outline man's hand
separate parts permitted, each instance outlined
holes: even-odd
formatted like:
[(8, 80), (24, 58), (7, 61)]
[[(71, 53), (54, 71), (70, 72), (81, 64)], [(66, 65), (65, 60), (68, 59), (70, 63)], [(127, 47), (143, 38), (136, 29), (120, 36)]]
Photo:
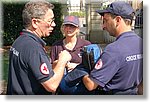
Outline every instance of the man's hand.
[(72, 58), (72, 57), (68, 51), (64, 50), (60, 52), (59, 55), (59, 59), (57, 60), (62, 61), (66, 63), (69, 62)]

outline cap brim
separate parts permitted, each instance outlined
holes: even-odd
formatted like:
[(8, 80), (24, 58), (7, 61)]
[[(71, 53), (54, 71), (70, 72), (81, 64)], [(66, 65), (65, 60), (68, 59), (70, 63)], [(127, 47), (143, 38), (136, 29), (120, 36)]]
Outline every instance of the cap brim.
[(103, 13), (108, 13), (110, 11), (106, 10), (96, 10), (96, 12), (100, 14), (102, 16), (105, 14)]
[(80, 26), (71, 22), (64, 22), (63, 25), (68, 24), (74, 25), (74, 26), (78, 27)]

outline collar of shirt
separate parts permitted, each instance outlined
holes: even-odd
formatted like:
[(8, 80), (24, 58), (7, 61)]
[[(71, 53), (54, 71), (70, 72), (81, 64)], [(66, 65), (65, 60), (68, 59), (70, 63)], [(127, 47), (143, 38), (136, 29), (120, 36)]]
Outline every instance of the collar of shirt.
[(63, 44), (63, 49), (69, 51), (69, 52), (73, 52), (77, 50), (82, 48), (84, 45), (83, 41), (79, 38), (77, 38), (77, 40), (76, 44), (72, 50), (67, 49), (64, 45), (63, 43), (63, 39), (61, 43)]
[(47, 43), (33, 33), (30, 32), (24, 29), (23, 29), (21, 33), (21, 35), (26, 35), (33, 38), (33, 39), (39, 43), (44, 47), (46, 44)]
[(135, 32), (131, 31), (127, 31), (129, 32), (125, 32), (119, 35), (116, 39), (117, 40), (123, 37), (129, 36), (133, 34)]

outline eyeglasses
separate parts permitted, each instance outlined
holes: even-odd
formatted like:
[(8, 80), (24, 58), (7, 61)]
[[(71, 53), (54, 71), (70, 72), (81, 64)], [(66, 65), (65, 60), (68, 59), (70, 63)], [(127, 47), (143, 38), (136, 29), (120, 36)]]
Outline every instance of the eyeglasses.
[(44, 22), (48, 24), (49, 25), (50, 25), (54, 22), (55, 18), (50, 19), (52, 20), (46, 21), (41, 19), (37, 19)]

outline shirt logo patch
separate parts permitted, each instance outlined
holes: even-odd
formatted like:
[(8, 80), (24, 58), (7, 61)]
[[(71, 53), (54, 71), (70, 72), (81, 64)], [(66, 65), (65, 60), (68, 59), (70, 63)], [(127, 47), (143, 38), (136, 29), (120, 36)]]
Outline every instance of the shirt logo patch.
[(49, 69), (47, 67), (46, 63), (43, 63), (40, 68), (41, 73), (47, 75), (45, 74), (49, 74)]
[(96, 69), (100, 69), (101, 68), (103, 64), (101, 59), (96, 63), (95, 68)]

